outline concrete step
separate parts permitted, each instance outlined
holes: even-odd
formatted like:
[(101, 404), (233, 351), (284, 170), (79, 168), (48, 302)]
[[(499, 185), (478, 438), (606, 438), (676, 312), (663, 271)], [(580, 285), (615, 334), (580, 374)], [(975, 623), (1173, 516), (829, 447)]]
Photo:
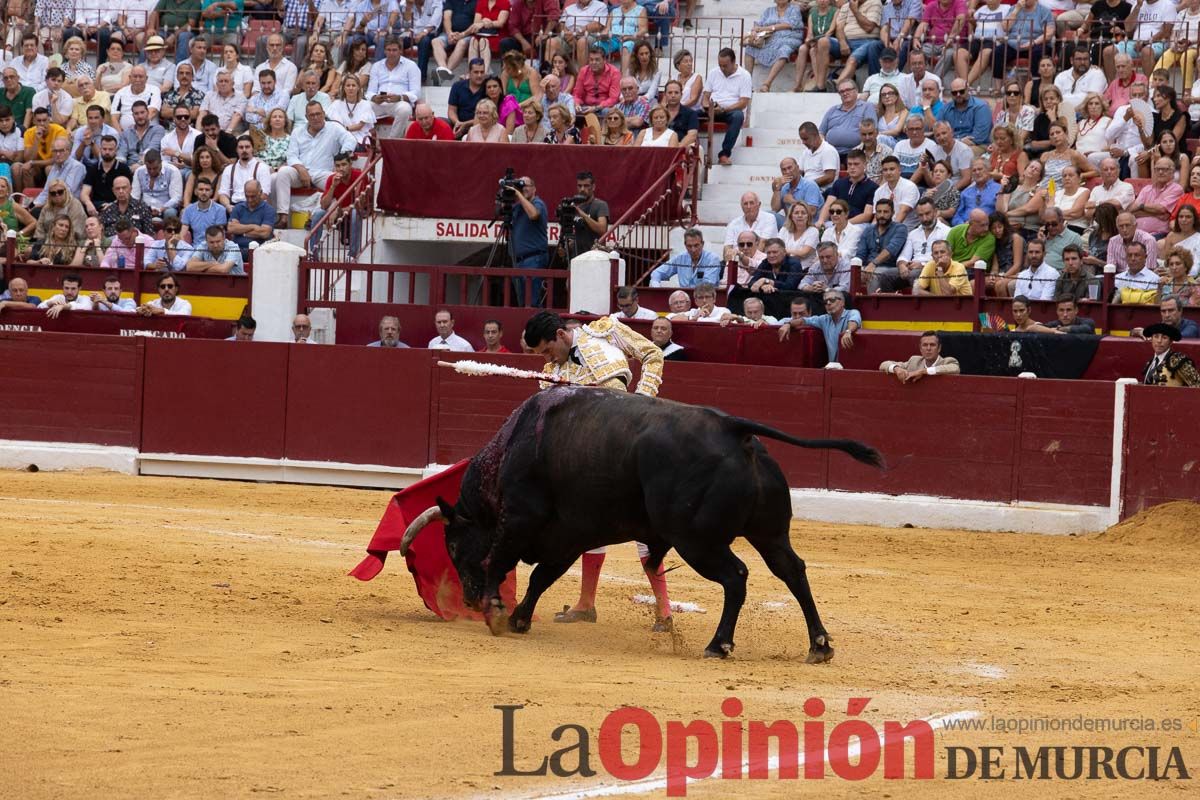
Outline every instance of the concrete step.
[(764, 112), (780, 114), (793, 114), (808, 117), (814, 115), (819, 119), (830, 108), (838, 103), (837, 95), (830, 93), (796, 93), (789, 91), (773, 91), (765, 93), (756, 91), (753, 98), (753, 107), (755, 112)]
[[(756, 138), (752, 146), (739, 146), (734, 152), (732, 157), (735, 166), (766, 166), (776, 169), (782, 158), (790, 156), (795, 157), (799, 152), (799, 145), (783, 147), (765, 146)], [(712, 168), (715, 172), (717, 167)]]
[[(731, 166), (715, 166), (708, 172), (707, 186), (717, 185), (749, 187), (757, 189), (760, 184), (768, 184), (779, 174), (777, 163), (769, 164), (744, 164), (739, 157), (742, 153), (735, 150), (733, 157), (735, 163)], [(743, 148), (743, 152), (749, 152), (757, 148)]]
[(757, 183), (725, 184), (708, 184), (703, 187), (701, 198), (701, 203), (710, 203), (723, 206), (739, 204), (741, 196), (747, 191), (753, 191), (758, 194), (765, 204), (769, 201), (771, 190), (769, 182), (755, 182)]
[[(731, 202), (727, 200), (701, 200), (698, 205), (698, 214), (700, 222), (708, 224), (723, 224), (741, 214), (739, 199), (735, 199)], [(761, 199), (763, 193), (759, 192)]]

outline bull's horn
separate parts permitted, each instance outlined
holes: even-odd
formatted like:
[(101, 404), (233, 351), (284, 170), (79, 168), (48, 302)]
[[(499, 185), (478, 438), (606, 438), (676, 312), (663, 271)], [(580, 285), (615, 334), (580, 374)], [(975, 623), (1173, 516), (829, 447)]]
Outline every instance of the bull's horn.
[(422, 512), (408, 527), (402, 538), (399, 550), (402, 556), (406, 556), (411, 543), (421, 531), (430, 523), (436, 521), (444, 521), (444, 517), (439, 507), (434, 505)]

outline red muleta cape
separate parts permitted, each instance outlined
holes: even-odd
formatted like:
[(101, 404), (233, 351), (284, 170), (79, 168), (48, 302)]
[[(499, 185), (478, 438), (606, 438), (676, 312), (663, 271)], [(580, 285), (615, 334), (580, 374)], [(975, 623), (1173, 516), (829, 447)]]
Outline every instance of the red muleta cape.
[[(388, 552), (398, 550), (405, 531), (410, 522), (435, 503), (438, 497), (451, 504), (457, 503), (462, 477), (470, 460), (463, 460), (444, 471), (405, 488), (393, 496), (367, 548), (368, 556), (348, 574), (362, 581), (369, 581), (382, 571)], [(443, 619), (450, 620), (461, 618), (481, 620), (483, 615), (464, 606), (460, 580), (446, 550), (443, 523), (433, 521), (413, 542), (406, 557), (407, 566), (416, 583), (418, 593), (427, 607)], [(516, 604), (516, 576), (513, 570), (500, 586), (501, 598), (507, 608), (512, 609)]]

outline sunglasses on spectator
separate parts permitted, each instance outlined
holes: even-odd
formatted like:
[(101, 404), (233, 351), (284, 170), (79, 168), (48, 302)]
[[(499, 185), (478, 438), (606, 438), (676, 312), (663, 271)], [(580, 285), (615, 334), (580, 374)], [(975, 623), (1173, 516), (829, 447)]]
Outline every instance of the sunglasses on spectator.
[(830, 209), (830, 215), (841, 215), (846, 213), (845, 209), (835, 207)]
[(1020, 91), (1018, 90), (1008, 90), (1004, 93), (1008, 96), (1018, 96), (1020, 95)]
[(952, 96), (956, 96), (965, 95), (968, 91), (965, 89), (958, 90), (952, 90), (951, 92)]
[(180, 114), (175, 116), (175, 120), (185, 120), (185, 121), (190, 119), (190, 114)]
[(162, 284), (158, 287), (160, 291), (166, 289), (173, 289), (177, 288), (175, 284)]
[(750, 247), (754, 246), (755, 242), (738, 242), (737, 245), (740, 248), (746, 247)]
[(65, 190), (60, 189), (58, 190), (49, 190), (48, 194), (51, 196), (59, 196), (65, 194)]

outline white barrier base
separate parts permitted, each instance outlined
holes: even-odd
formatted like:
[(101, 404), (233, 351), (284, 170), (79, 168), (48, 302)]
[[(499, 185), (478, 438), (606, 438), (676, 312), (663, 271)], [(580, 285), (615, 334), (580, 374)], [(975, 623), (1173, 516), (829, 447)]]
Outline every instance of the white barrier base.
[(806, 520), (894, 527), (946, 528), (990, 532), (1022, 532), (1060, 535), (1090, 533), (1104, 530), (1111, 524), (1108, 506), (1084, 506), (1043, 503), (1003, 503), (918, 495), (896, 496), (872, 493), (855, 493), (810, 489), (792, 489), (791, 494), (794, 518)]
[(13, 440), (0, 440), (0, 469), (25, 469), (34, 464), (40, 470), (59, 470), (102, 469), (127, 474), (137, 474), (137, 451), (132, 448), (73, 443), (54, 443)]
[(139, 473), (145, 475), (263, 481), (374, 488), (399, 490), (419, 481), (423, 476), (423, 471), (419, 469), (334, 462), (281, 459), (205, 456), (164, 453), (142, 453), (139, 459)]

